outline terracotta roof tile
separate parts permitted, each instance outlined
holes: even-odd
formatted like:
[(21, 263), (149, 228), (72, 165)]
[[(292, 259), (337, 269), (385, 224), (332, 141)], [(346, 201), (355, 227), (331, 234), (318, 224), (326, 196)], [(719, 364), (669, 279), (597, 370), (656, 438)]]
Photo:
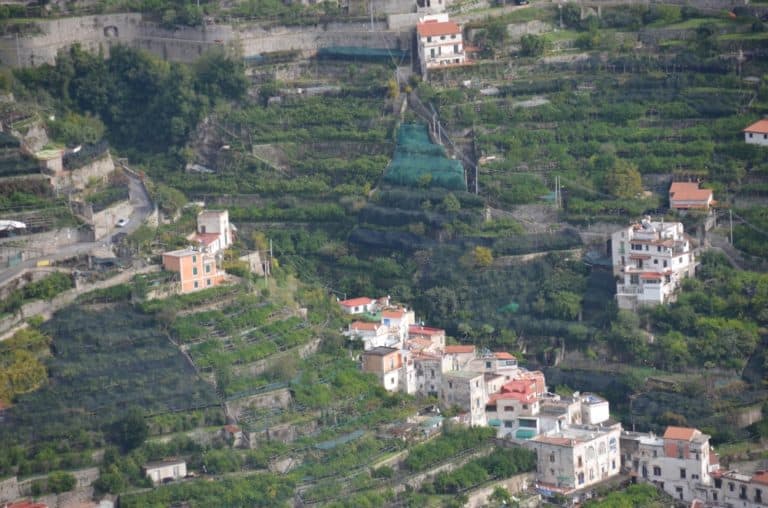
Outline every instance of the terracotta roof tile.
[(386, 310), (382, 311), (382, 317), (385, 318), (402, 318), (406, 311), (403, 309), (398, 309), (394, 310)]
[(768, 471), (766, 471), (760, 470), (762, 471), (757, 471), (752, 477), (752, 482), (768, 485)]
[(360, 297), (358, 298), (344, 300), (339, 302), (341, 306), (348, 307), (354, 307), (364, 305), (369, 305), (376, 300), (366, 297)]
[(768, 119), (762, 119), (752, 124), (744, 129), (743, 130), (744, 132), (748, 132), (764, 134), (768, 134)]
[(471, 353), (475, 353), (475, 345), (449, 345), (445, 347), (444, 352), (447, 354), (454, 354)]
[(376, 331), (381, 326), (379, 323), (375, 323), (359, 321), (356, 321), (349, 325), (351, 330), (359, 330)]
[(443, 35), (459, 34), (461, 31), (458, 25), (454, 22), (449, 21), (445, 22), (429, 21), (417, 24), (417, 30), (420, 37), (438, 36)]
[(495, 352), (494, 355), (497, 359), (506, 360), (513, 360), (517, 358), (513, 355), (507, 352)]
[(704, 189), (700, 188), (698, 183), (694, 182), (675, 182), (671, 184), (669, 191), (670, 200), (681, 201), (707, 201), (711, 199), (713, 191), (710, 189)]
[(688, 441), (693, 439), (697, 431), (697, 429), (681, 427), (669, 426), (666, 430), (663, 437), (665, 439)]

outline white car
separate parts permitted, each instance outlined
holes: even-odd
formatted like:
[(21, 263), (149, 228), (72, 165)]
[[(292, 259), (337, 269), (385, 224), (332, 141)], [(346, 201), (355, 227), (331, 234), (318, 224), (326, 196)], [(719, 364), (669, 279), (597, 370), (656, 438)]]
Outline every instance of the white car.
[(122, 227), (126, 226), (129, 222), (129, 219), (127, 218), (120, 218), (116, 223), (116, 227)]

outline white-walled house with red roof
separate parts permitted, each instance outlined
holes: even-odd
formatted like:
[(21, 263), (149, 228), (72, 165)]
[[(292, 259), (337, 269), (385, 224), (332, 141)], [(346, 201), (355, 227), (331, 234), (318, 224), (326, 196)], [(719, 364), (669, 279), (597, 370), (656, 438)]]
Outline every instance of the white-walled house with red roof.
[(352, 315), (373, 312), (377, 304), (377, 300), (366, 297), (359, 297), (356, 298), (339, 301), (339, 305), (344, 313)]
[(743, 129), (745, 137), (745, 142), (749, 144), (754, 144), (764, 146), (768, 146), (768, 119), (762, 119)]
[(463, 65), (466, 61), (466, 57), (461, 29), (458, 24), (450, 20), (448, 14), (436, 14), (420, 18), (416, 26), (418, 54), (422, 76), (426, 76), (427, 71), (431, 69), (456, 65)]
[(614, 275), (617, 279), (616, 297), (619, 308), (633, 310), (640, 306), (664, 304), (675, 301), (683, 279), (694, 275), (696, 264), (695, 252), (688, 237), (684, 232), (683, 223), (677, 222), (651, 221), (649, 217), (639, 223), (633, 224), (614, 233), (611, 238)]

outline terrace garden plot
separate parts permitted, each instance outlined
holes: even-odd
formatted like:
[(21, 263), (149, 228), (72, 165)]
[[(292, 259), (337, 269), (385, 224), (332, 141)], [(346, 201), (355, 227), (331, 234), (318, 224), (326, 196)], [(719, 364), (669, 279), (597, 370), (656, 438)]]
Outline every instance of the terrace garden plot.
[(19, 396), (14, 406), (5, 412), (0, 428), (2, 438), (25, 442), (31, 439), (44, 440), (67, 435), (79, 429), (97, 431), (117, 418), (129, 407), (138, 406), (148, 413), (160, 413), (206, 407), (218, 403), (213, 389), (197, 377), (193, 369), (178, 351), (159, 330), (155, 320), (125, 305), (89, 309), (85, 307), (71, 307), (59, 312), (42, 329), (53, 338), (53, 356), (47, 363), (50, 378), (48, 385), (35, 392)]
[[(178, 341), (183, 343), (195, 363), (203, 372), (216, 373), (218, 388), (227, 396), (249, 388), (267, 384), (263, 377), (248, 375), (248, 364), (308, 343), (317, 332), (308, 321), (298, 316), (295, 310), (265, 301), (260, 297), (240, 296), (223, 309), (205, 310), (178, 315), (171, 324), (171, 333)], [(229, 372), (235, 375), (229, 379)]]
[[(652, 61), (633, 66), (631, 72), (602, 72), (588, 65), (556, 68), (548, 67), (532, 72), (547, 72), (547, 81), (533, 79), (500, 87), (501, 97), (483, 97), (470, 90), (445, 90), (438, 92), (436, 99), (445, 122), (455, 130), (478, 125), (475, 138), (480, 154), (496, 157), (480, 169), (480, 190), (501, 207), (539, 200), (544, 186), (552, 188), (554, 175), (559, 175), (567, 190), (566, 211), (568, 218), (575, 221), (604, 218), (619, 210), (636, 214), (659, 207), (666, 189), (650, 189), (658, 192), (654, 199), (639, 199), (641, 175), (663, 174), (705, 178), (720, 192), (738, 190), (744, 173), (765, 173), (768, 169), (759, 151), (744, 145), (741, 132), (745, 122), (742, 111), (756, 91), (744, 86), (737, 76), (716, 72), (705, 74), (682, 72), (667, 74), (659, 72), (660, 63)], [(541, 105), (523, 108), (515, 105), (520, 101), (533, 96), (547, 99)]]

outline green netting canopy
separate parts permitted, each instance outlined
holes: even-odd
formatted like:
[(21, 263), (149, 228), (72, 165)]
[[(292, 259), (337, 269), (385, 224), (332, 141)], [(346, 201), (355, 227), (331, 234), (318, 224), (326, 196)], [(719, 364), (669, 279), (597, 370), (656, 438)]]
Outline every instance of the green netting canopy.
[(393, 62), (397, 64), (407, 60), (410, 53), (406, 50), (382, 48), (352, 47), (334, 46), (332, 47), (320, 48), (317, 53), (317, 58), (324, 60), (347, 60), (373, 62), (389, 63)]
[(404, 124), (399, 127), (397, 138), (397, 143), (393, 157), (384, 174), (384, 181), (392, 184), (411, 187), (427, 183), (431, 187), (440, 187), (452, 190), (467, 191), (463, 167), (459, 161), (448, 158), (444, 148), (440, 145), (434, 144), (429, 137), (426, 126), (422, 124)]

